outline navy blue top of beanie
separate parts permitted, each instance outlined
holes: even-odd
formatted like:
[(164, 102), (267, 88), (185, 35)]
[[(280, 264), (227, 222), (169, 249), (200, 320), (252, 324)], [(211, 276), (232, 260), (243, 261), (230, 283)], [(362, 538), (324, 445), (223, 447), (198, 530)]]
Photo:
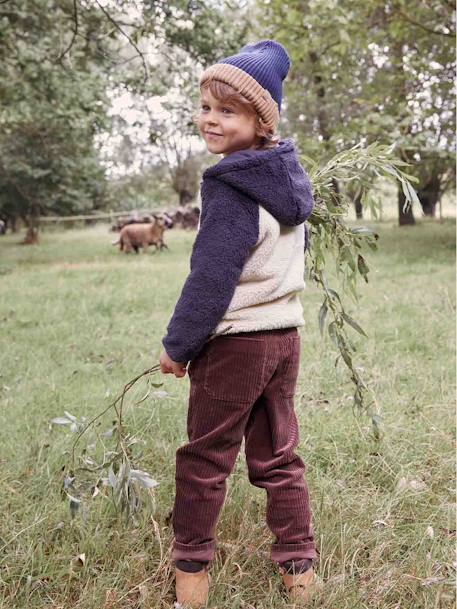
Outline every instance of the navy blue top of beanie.
[(245, 45), (238, 54), (222, 59), (216, 63), (224, 63), (232, 65), (241, 69), (255, 79), (261, 86), (269, 91), (273, 99), (277, 102), (279, 111), (281, 110), (282, 94), (282, 83), (289, 71), (291, 64), (291, 60), (284, 46), (278, 42), (273, 40), (262, 40), (254, 44)]

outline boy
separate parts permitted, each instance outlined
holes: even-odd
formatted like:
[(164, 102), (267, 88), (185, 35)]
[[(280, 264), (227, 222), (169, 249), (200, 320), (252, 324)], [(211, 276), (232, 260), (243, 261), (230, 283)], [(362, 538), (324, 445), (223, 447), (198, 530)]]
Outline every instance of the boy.
[(305, 464), (294, 451), (300, 441), (293, 399), (299, 367), (300, 337), (296, 327), (305, 325), (299, 294), (305, 287), (303, 274), (307, 235), (304, 223), (311, 213), (314, 203), (310, 181), (300, 162), (292, 139), (282, 141), (275, 137), (282, 101), (282, 84), (291, 64), (284, 46), (269, 39), (242, 48), (239, 54), (223, 59), (206, 70), (201, 77), (202, 108), (196, 122), (210, 152), (223, 155), (223, 159), (203, 173), (201, 225), (192, 251), (191, 268), (163, 341), (165, 349), (160, 358), (162, 372), (184, 377), (188, 369), (191, 384), (187, 429), (190, 442), (177, 450), (175, 503), (172, 518), (175, 537), (172, 556), (176, 563), (176, 593), (179, 606), (198, 608), (207, 602), (210, 579), (208, 570), (216, 548), (215, 529), (225, 496), (225, 481), (232, 470), (244, 437), (250, 483), (267, 490), (267, 524), (276, 536), (270, 558), (279, 565), (285, 586), (294, 600), (306, 600), (315, 578), (312, 562), (316, 555), (308, 487), (304, 478)]

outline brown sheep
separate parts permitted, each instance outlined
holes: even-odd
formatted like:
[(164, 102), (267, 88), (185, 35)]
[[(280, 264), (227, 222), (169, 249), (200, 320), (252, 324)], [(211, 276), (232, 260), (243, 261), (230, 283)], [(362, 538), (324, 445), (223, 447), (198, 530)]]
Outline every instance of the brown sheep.
[(112, 244), (115, 245), (119, 244), (120, 250), (129, 253), (134, 250), (137, 254), (141, 246), (145, 254), (149, 245), (155, 245), (157, 249), (167, 247), (163, 240), (163, 234), (166, 228), (174, 225), (167, 217), (155, 216), (153, 223), (145, 224), (130, 224), (123, 227), (120, 232), (119, 239)]

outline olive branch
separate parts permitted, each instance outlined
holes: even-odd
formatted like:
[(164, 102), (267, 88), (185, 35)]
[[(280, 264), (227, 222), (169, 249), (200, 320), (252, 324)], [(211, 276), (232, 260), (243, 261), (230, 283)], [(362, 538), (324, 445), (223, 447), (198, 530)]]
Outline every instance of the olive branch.
[[(374, 217), (378, 217), (381, 204), (372, 194), (374, 178), (383, 176), (401, 183), (405, 198), (405, 210), (413, 203), (421, 204), (409, 180), (417, 182), (417, 178), (399, 169), (409, 164), (393, 155), (395, 144), (385, 145), (374, 142), (365, 148), (359, 143), (347, 150), (338, 153), (321, 168), (306, 155), (301, 155), (309, 170), (310, 179), (314, 189), (315, 206), (308, 221), (311, 228), (310, 246), (308, 251), (310, 258), (309, 275), (322, 291), (324, 298), (318, 314), (318, 320), (321, 336), (324, 336), (326, 320), (329, 313), (332, 319), (327, 324), (328, 334), (339, 352), (334, 365), (342, 358), (349, 372), (351, 380), (354, 385), (353, 406), (360, 411), (370, 414), (375, 438), (380, 439), (380, 414), (374, 410), (369, 410), (371, 405), (377, 405), (376, 397), (365, 382), (354, 364), (354, 355), (357, 350), (347, 333), (349, 327), (366, 337), (366, 333), (359, 323), (345, 311), (341, 296), (336, 289), (330, 287), (325, 272), (329, 267), (328, 255), (333, 255), (336, 266), (337, 275), (342, 281), (342, 293), (348, 293), (358, 302), (357, 283), (361, 276), (368, 283), (369, 264), (361, 252), (365, 245), (376, 251), (379, 234), (367, 227), (349, 228), (344, 220), (353, 199), (360, 197), (362, 206), (370, 209)], [(335, 182), (339, 184), (355, 182), (356, 188), (351, 184), (351, 190), (345, 188), (335, 193)]]
[[(100, 488), (107, 486), (111, 488), (113, 503), (116, 511), (124, 515), (127, 520), (135, 515), (141, 505), (142, 488), (150, 492), (158, 484), (147, 472), (134, 468), (132, 449), (137, 440), (127, 432), (124, 426), (123, 414), (126, 395), (140, 379), (147, 378), (148, 388), (146, 394), (134, 404), (138, 405), (148, 398), (152, 387), (161, 387), (162, 383), (157, 384), (150, 382), (150, 377), (160, 370), (160, 364), (156, 364), (135, 377), (126, 383), (121, 394), (105, 408), (89, 421), (84, 417), (79, 420), (69, 412), (65, 412), (65, 417), (58, 417), (51, 420), (51, 424), (68, 425), (76, 435), (72, 445), (70, 463), (63, 468), (64, 477), (63, 481), (62, 494), (70, 500), (70, 513), (73, 518), (83, 503), (83, 499), (88, 496), (95, 497), (100, 493)], [(76, 449), (81, 439), (96, 422), (112, 408), (116, 414), (116, 428), (102, 434), (107, 438), (116, 437), (116, 444), (113, 450), (104, 450), (102, 462), (98, 463), (92, 458), (80, 455), (77, 460)], [(82, 472), (89, 472), (90, 476), (81, 475)], [(82, 461), (83, 465), (76, 464), (78, 459)], [(95, 484), (93, 480), (94, 473), (96, 477)]]

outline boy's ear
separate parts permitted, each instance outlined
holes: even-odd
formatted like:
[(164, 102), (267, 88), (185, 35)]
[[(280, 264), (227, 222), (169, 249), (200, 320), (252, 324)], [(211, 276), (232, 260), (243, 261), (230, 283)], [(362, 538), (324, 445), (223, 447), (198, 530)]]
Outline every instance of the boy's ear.
[(258, 116), (257, 115), (256, 122), (256, 127), (255, 132), (258, 137), (262, 137), (264, 135), (264, 131), (263, 131), (261, 118)]

